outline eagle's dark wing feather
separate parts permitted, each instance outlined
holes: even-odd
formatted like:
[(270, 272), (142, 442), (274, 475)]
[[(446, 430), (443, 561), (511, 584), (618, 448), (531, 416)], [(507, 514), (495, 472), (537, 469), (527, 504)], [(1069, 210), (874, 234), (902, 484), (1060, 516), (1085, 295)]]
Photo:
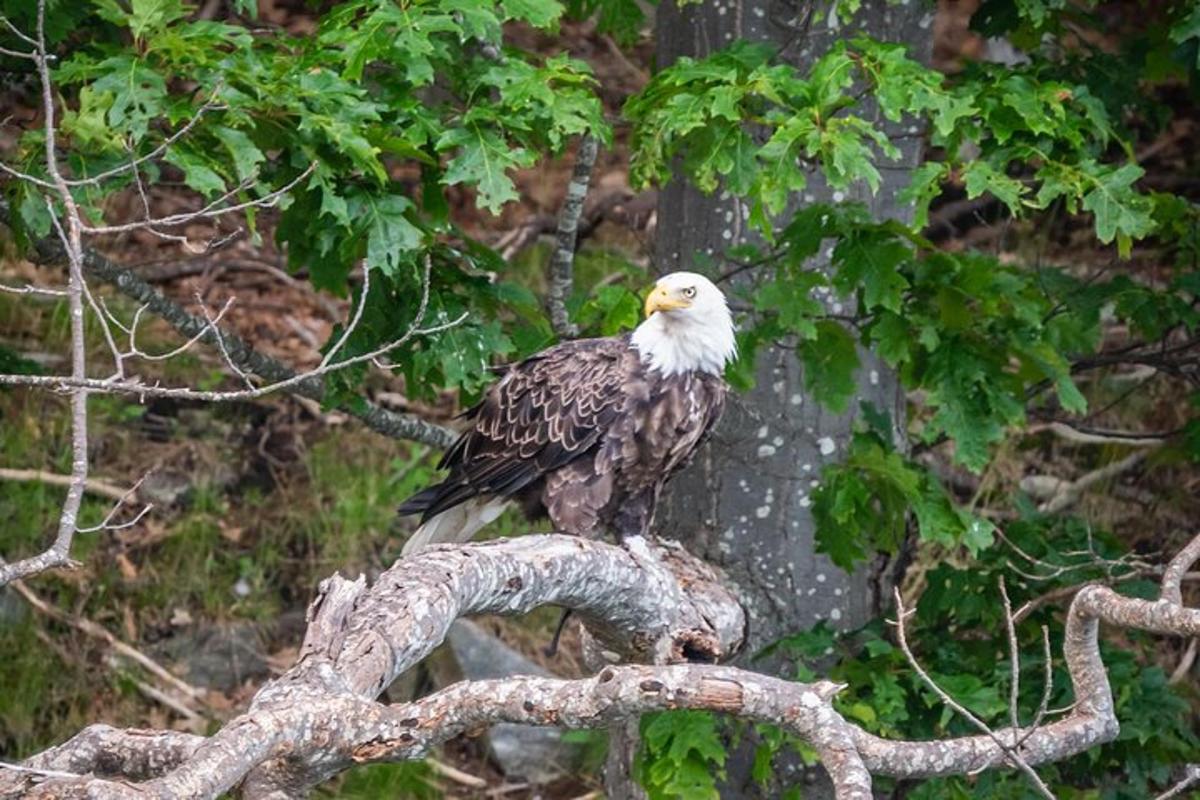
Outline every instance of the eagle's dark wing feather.
[(512, 497), (540, 478), (593, 451), (620, 413), (624, 397), (622, 386), (628, 375), (629, 344), (627, 336), (566, 342), (509, 367), (504, 377), (490, 388), (481, 402), (463, 414), (472, 424), (444, 455), (438, 467), (450, 471), (446, 480), (415, 495), (399, 508), (401, 514), (422, 513), (422, 522), (479, 494)]

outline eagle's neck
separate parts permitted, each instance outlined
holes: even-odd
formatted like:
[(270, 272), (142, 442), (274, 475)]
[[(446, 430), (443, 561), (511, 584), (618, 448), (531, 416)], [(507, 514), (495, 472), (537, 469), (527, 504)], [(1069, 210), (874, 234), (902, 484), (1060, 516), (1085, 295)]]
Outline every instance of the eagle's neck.
[(630, 342), (639, 351), (642, 361), (666, 376), (698, 371), (720, 376), (724, 374), (726, 364), (736, 357), (736, 344), (732, 319), (727, 312), (701, 321), (685, 317), (681, 318), (662, 313), (653, 314), (634, 330)]

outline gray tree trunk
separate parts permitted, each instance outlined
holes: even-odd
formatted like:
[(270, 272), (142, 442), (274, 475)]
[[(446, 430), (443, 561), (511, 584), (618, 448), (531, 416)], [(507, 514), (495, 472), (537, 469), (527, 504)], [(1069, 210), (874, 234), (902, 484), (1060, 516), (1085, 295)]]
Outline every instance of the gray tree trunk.
[[(689, 470), (672, 480), (655, 525), (660, 534), (686, 540), (694, 553), (722, 567), (739, 586), (751, 614), (750, 638), (744, 659), (784, 635), (826, 620), (837, 627), (858, 626), (877, 613), (889, 589), (882, 564), (847, 574), (815, 552), (811, 497), (823, 466), (842, 457), (861, 401), (868, 401), (901, 424), (905, 401), (892, 372), (864, 351), (858, 392), (847, 414), (833, 415), (804, 395), (801, 364), (790, 349), (770, 349), (760, 354), (755, 390), (733, 399), (714, 437)], [(660, 68), (683, 56), (702, 57), (738, 39), (769, 42), (778, 48), (781, 56), (803, 70), (838, 40), (860, 33), (908, 45), (913, 56), (925, 60), (930, 50), (934, 8), (919, 0), (893, 4), (884, 0), (865, 0), (855, 19), (838, 21), (827, 4), (791, 4), (777, 0), (716, 0), (683, 6), (667, 0), (657, 7), (657, 55)], [(683, 180), (676, 180), (660, 194), (655, 265), (663, 273), (690, 268), (707, 260), (719, 262), (725, 248), (755, 239), (747, 228), (745, 204), (725, 194), (705, 195)], [(906, 124), (889, 126), (889, 133), (903, 154), (899, 161), (880, 163), (884, 183), (875, 197), (864, 187), (835, 193), (814, 174), (793, 207), (853, 198), (865, 202), (877, 216), (911, 219), (911, 211), (896, 198), (923, 155), (921, 131)], [(730, 796), (753, 796), (743, 758), (735, 758), (730, 770)], [(800, 780), (814, 780), (780, 766), (782, 786)], [(779, 669), (779, 663), (756, 661), (755, 669)], [(814, 785), (803, 796), (818, 796)]]

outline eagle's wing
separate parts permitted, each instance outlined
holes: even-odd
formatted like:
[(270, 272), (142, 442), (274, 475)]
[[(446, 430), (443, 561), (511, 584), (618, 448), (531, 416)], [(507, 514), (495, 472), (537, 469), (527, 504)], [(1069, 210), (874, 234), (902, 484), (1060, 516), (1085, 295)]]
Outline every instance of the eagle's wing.
[(563, 343), (508, 368), (504, 377), (489, 389), (482, 401), (463, 415), (473, 423), (446, 452), (438, 467), (450, 470), (446, 480), (415, 495), (401, 506), (400, 514), (422, 513), (422, 522), (480, 495), (510, 498), (538, 479), (593, 451), (621, 412), (624, 397), (623, 386), (628, 377), (630, 349), (626, 337), (606, 339), (589, 339)]

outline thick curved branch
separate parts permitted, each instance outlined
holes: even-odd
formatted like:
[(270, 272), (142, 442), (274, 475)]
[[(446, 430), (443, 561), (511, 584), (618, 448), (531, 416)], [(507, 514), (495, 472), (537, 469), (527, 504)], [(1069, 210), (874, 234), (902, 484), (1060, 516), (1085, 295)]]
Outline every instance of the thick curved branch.
[(157, 778), (129, 790), (103, 780), (83, 779), (69, 786), (57, 780), (46, 786), (51, 795), (72, 796), (93, 790), (113, 796), (215, 797), (245, 779), (247, 792), (264, 796), (283, 787), (313, 786), (353, 763), (352, 747), (374, 735), (367, 723), (385, 719), (387, 709), (371, 700), (404, 671), (418, 662), (442, 641), (454, 618), (475, 613), (524, 613), (547, 603), (573, 608), (602, 644), (627, 658), (658, 661), (715, 660), (735, 652), (745, 635), (744, 611), (713, 570), (675, 545), (653, 545), (635, 537), (624, 548), (570, 536), (541, 535), (469, 545), (434, 548), (396, 563), (371, 586), (335, 577), (325, 582), (310, 609), (309, 628), (296, 666), (259, 690), (248, 711), (197, 746), (182, 764), (165, 769)]
[[(137, 779), (145, 775), (144, 763), (122, 749), (139, 736), (148, 737), (163, 764), (152, 779), (132, 786), (98, 777), (48, 778), (30, 796), (212, 798), (241, 782), (245, 797), (283, 797), (300, 793), (357, 762), (415, 758), (460, 732), (497, 721), (593, 728), (662, 708), (704, 708), (782, 725), (815, 748), (832, 776), (838, 798), (870, 799), (872, 774), (909, 778), (975, 773), (1013, 763), (1014, 752), (1029, 766), (1063, 759), (1113, 739), (1118, 731), (1111, 690), (1098, 650), (1100, 622), (1165, 634), (1200, 635), (1200, 612), (1174, 602), (1173, 576), (1185, 572), (1200, 554), (1199, 536), (1167, 567), (1162, 600), (1148, 601), (1123, 596), (1094, 584), (1080, 589), (1068, 613), (1064, 650), (1076, 701), (1067, 717), (1048, 724), (939, 741), (892, 741), (868, 734), (841, 717), (830, 703), (839, 686), (788, 682), (729, 667), (672, 664), (689, 657), (716, 658), (736, 649), (745, 630), (742, 612), (717, 575), (676, 546), (630, 540), (625, 549), (571, 537), (549, 535), (428, 550), (394, 565), (372, 586), (335, 577), (324, 583), (310, 610), (310, 626), (296, 667), (260, 690), (249, 710), (203, 742), (167, 734), (89, 728), (79, 738), (23, 763), (24, 770), (91, 771)], [(604, 667), (594, 678), (575, 681), (523, 677), (457, 685), (415, 702), (388, 707), (373, 700), (392, 679), (431, 650), (456, 616), (472, 613), (521, 613), (546, 602), (575, 608), (604, 645), (630, 657), (659, 661), (655, 666)], [(100, 769), (90, 744), (99, 736), (113, 737), (115, 755)], [(33, 780), (29, 771), (8, 776), (22, 786)]]

